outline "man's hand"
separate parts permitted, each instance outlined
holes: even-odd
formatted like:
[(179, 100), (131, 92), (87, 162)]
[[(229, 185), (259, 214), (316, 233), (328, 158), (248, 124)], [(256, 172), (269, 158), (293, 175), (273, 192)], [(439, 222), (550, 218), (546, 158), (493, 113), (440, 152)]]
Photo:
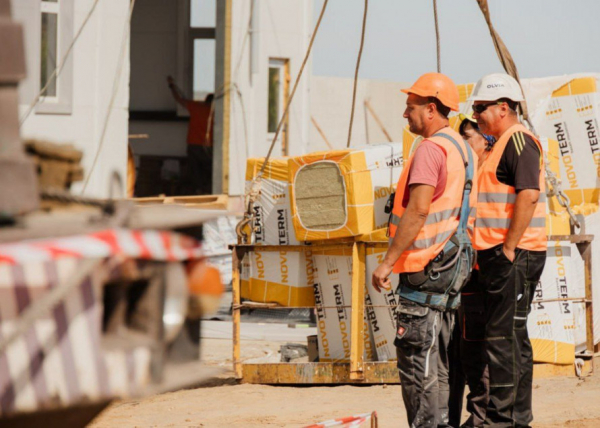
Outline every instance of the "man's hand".
[(503, 244), (502, 250), (504, 254), (507, 258), (509, 261), (514, 262), (515, 257), (515, 253), (514, 249), (509, 249), (505, 246)]
[(372, 284), (376, 291), (381, 293), (382, 289), (387, 290), (391, 290), (391, 282), (389, 278), (394, 266), (390, 266), (384, 262), (375, 269), (372, 276)]
[(434, 190), (434, 186), (422, 184), (414, 184), (409, 187), (410, 194), (410, 198), (405, 211), (400, 220), (397, 227), (397, 232), (390, 245), (382, 263), (373, 273), (372, 280), (373, 287), (380, 293), (382, 289), (391, 290), (391, 282), (389, 278), (395, 264), (404, 252), (413, 242), (424, 225), (427, 217), (433, 196)]

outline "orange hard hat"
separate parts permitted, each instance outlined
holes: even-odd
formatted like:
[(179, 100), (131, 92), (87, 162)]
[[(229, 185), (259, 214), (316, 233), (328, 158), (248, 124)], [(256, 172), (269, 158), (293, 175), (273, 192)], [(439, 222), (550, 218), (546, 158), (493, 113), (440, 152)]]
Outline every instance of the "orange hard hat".
[(218, 296), (222, 295), (224, 291), (224, 287), (222, 283), (219, 270), (215, 267), (208, 264), (203, 260), (191, 262), (188, 272), (188, 285), (190, 293), (196, 295), (214, 295)]
[(454, 111), (459, 111), (459, 94), (458, 89), (453, 81), (446, 75), (439, 73), (426, 73), (419, 77), (410, 89), (402, 89), (401, 91), (407, 94), (414, 94), (423, 97), (435, 97), (445, 106)]

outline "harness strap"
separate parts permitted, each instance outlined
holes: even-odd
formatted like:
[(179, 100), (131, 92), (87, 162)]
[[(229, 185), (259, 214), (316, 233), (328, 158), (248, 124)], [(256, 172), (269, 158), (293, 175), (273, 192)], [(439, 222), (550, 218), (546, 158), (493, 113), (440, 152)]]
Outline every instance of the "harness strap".
[(455, 309), (460, 305), (460, 293), (454, 296), (450, 296), (446, 294), (432, 294), (411, 289), (411, 288), (402, 285), (399, 290), (398, 294), (402, 297), (413, 302), (428, 306), (436, 307), (442, 310)]
[(457, 231), (457, 235), (460, 241), (464, 240), (463, 234), (466, 235), (469, 213), (470, 209), (469, 204), (469, 196), (471, 192), (474, 174), (473, 159), (473, 155), (471, 147), (466, 143), (465, 146), (467, 153), (467, 157), (466, 159), (462, 148), (458, 142), (450, 135), (443, 133), (438, 133), (434, 135), (448, 139), (455, 146), (461, 155), (465, 168), (465, 183), (463, 191), (463, 197), (462, 201), (459, 225)]

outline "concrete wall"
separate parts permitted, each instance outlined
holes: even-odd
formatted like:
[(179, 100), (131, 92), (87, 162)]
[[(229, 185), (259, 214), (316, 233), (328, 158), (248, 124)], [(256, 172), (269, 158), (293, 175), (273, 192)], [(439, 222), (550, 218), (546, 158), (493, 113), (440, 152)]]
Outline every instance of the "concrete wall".
[[(401, 141), (403, 129), (407, 123), (402, 116), (405, 108), (406, 96), (400, 89), (410, 87), (409, 83), (393, 82), (359, 79), (358, 83), (351, 146), (388, 142), (387, 138), (371, 114), (367, 112), (364, 101), (369, 100), (371, 106), (394, 141)], [(313, 76), (311, 81), (310, 102), (310, 111), (331, 144), (336, 149), (346, 149), (352, 96), (353, 79), (346, 78), (319, 76)], [(309, 151), (328, 150), (327, 145), (315, 127), (311, 123), (309, 138)]]
[[(100, 136), (109, 105), (128, 12), (129, 3), (121, 0), (104, 0), (99, 3), (72, 51), (72, 99), (71, 112), (67, 114), (43, 114), (38, 111), (32, 113), (21, 128), (22, 138), (37, 138), (60, 143), (72, 143), (85, 154), (82, 161), (86, 174), (90, 174), (90, 168), (94, 157), (99, 149)], [(111, 113), (108, 127), (96, 166), (92, 173), (85, 196), (108, 197), (109, 180), (113, 172), (117, 172), (125, 184), (127, 154), (129, 87), (129, 55), (127, 51), (116, 97)], [(20, 84), (20, 116), (24, 115), (39, 89), (40, 15), (40, 0), (12, 0), (13, 17), (24, 24), (28, 78)], [(72, 23), (73, 33), (78, 30), (93, 4), (94, 0), (74, 0), (74, 18)], [(81, 192), (82, 184), (76, 184), (73, 189), (76, 194)]]
[[(248, 29), (251, 1), (233, 1), (231, 66), (233, 82), (237, 84), (242, 96), (232, 94), (231, 115), (229, 174), (229, 194), (235, 195), (243, 194), (246, 158), (251, 157), (260, 157), (265, 156), (271, 143), (267, 132), (268, 78), (269, 58), (287, 58), (290, 62), (290, 90), (297, 75), (306, 51), (313, 25), (313, 13), (312, 0), (255, 0), (256, 31), (252, 34), (257, 38), (253, 44), (249, 38), (244, 40)], [(294, 97), (289, 116), (289, 127), (288, 154), (293, 155), (305, 153), (309, 150), (309, 127), (310, 121), (309, 108), (310, 62)], [(255, 68), (251, 69), (251, 55), (255, 55)], [(281, 148), (277, 147), (273, 155), (281, 155)], [(246, 133), (244, 129), (244, 116), (246, 125)]]

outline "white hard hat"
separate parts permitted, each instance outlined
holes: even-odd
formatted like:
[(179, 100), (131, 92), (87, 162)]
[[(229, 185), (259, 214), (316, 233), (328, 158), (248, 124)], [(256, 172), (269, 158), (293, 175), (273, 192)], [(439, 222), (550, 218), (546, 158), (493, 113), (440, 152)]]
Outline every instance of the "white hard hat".
[(471, 101), (495, 101), (502, 98), (507, 98), (515, 102), (525, 101), (519, 83), (511, 76), (507, 74), (497, 73), (484, 76), (480, 79), (475, 86), (473, 91), (469, 99)]

